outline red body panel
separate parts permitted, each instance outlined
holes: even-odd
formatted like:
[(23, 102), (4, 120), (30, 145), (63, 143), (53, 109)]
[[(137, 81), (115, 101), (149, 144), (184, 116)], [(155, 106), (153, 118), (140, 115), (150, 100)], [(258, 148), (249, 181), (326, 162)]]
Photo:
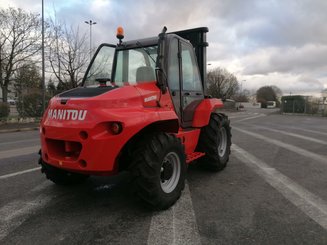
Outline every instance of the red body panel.
[(199, 105), (196, 109), (194, 115), (193, 121), (192, 123), (192, 127), (201, 127), (206, 126), (209, 122), (210, 116), (212, 111), (223, 107), (223, 102), (219, 99), (212, 98), (210, 99), (204, 99)]
[[(137, 133), (149, 124), (163, 120), (178, 120), (168, 93), (160, 97), (160, 91), (154, 83), (146, 83), (135, 86), (126, 86), (112, 90), (108, 92), (95, 97), (85, 98), (70, 98), (65, 105), (60, 103), (61, 98), (55, 97), (52, 99), (41, 123), (41, 137), (42, 157), (45, 162), (54, 166), (78, 172), (93, 174), (109, 174), (115, 171), (117, 158), (124, 145)], [(120, 122), (123, 127), (122, 133), (115, 135), (110, 130), (111, 122)], [(159, 97), (161, 107), (158, 106)]]
[(200, 129), (195, 129), (193, 130), (183, 131), (181, 128), (176, 136), (181, 139), (182, 143), (184, 144), (186, 156), (194, 152), (198, 142), (198, 140), (200, 133)]
[[(115, 173), (118, 169), (118, 158), (123, 148), (131, 138), (147, 126), (153, 123), (170, 120), (174, 120), (178, 121), (169, 93), (162, 94), (154, 82), (149, 83), (144, 83), (133, 86), (126, 86), (115, 89), (94, 97), (80, 98), (71, 98), (61, 104), (63, 98), (55, 97), (51, 100), (48, 108), (44, 115), (41, 124), (41, 137), (42, 157), (45, 162), (56, 167), (66, 169), (71, 171), (97, 175), (107, 175)], [(177, 135), (182, 141), (185, 147), (185, 152), (190, 161), (204, 154), (195, 152), (200, 133), (200, 128), (208, 124), (211, 112), (216, 108), (222, 107), (222, 101), (215, 99), (204, 99), (195, 110), (193, 125), (194, 129), (190, 129), (186, 130), (179, 128)], [(116, 135), (112, 132), (111, 127), (112, 123), (119, 123), (122, 127), (122, 131)]]

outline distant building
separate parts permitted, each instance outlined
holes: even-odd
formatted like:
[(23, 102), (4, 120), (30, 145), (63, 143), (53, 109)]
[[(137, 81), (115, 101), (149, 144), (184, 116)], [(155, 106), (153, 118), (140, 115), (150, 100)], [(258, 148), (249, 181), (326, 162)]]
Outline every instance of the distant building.
[[(9, 92), (8, 93), (7, 99), (13, 99), (13, 100), (17, 97), (15, 91), (14, 85), (12, 84), (10, 84), (8, 88)], [(0, 101), (1, 103), (3, 99), (2, 94), (2, 89), (0, 86)]]
[(235, 100), (227, 99), (223, 101), (224, 105), (224, 109), (234, 109), (236, 108), (236, 104)]
[(316, 103), (313, 103), (313, 97), (311, 96), (295, 95), (292, 95), (288, 96), (283, 96), (281, 99), (281, 112), (284, 113), (308, 113), (313, 114), (314, 112), (315, 114), (318, 109)]

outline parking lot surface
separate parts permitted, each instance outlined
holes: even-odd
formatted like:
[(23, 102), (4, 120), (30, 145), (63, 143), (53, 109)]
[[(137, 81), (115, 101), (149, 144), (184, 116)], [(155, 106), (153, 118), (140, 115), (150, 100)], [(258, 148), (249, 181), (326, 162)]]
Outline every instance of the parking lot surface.
[(41, 175), (37, 162), (39, 145), (38, 131), (0, 133), (0, 244), (7, 244), (327, 244), (327, 118), (289, 115), (281, 115), (270, 109), (246, 109), (240, 112), (228, 112), (232, 128), (232, 151), (228, 165), (224, 171), (217, 173), (205, 171), (195, 164), (191, 165), (188, 170), (186, 187), (180, 200), (170, 209), (160, 212), (148, 211), (130, 192), (130, 177), (127, 172), (115, 177), (93, 177), (80, 186), (66, 187), (58, 187)]

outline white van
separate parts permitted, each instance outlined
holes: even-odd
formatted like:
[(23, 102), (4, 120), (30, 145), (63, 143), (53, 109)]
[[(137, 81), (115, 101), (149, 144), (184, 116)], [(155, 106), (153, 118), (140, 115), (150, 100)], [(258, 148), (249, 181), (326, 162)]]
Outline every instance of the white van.
[(276, 108), (276, 102), (274, 101), (267, 101), (267, 108)]

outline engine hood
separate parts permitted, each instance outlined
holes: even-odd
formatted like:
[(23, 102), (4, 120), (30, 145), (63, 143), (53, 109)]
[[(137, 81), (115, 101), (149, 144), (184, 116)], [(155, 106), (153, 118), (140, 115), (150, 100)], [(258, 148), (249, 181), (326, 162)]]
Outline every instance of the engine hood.
[(92, 127), (98, 122), (110, 120), (118, 120), (120, 114), (124, 114), (128, 113), (132, 118), (134, 112), (144, 111), (144, 107), (156, 107), (160, 92), (155, 83), (149, 83), (136, 86), (132, 86), (100, 88), (91, 90), (85, 90), (85, 88), (79, 88), (68, 91), (56, 96), (50, 100), (49, 105), (43, 117), (42, 121), (43, 125), (61, 127), (74, 127), (82, 122), (84, 127)]
[(64, 92), (58, 95), (60, 97), (74, 98), (88, 97), (92, 97), (100, 95), (107, 92), (119, 88), (115, 86), (105, 86), (103, 87), (81, 87), (72, 89)]

